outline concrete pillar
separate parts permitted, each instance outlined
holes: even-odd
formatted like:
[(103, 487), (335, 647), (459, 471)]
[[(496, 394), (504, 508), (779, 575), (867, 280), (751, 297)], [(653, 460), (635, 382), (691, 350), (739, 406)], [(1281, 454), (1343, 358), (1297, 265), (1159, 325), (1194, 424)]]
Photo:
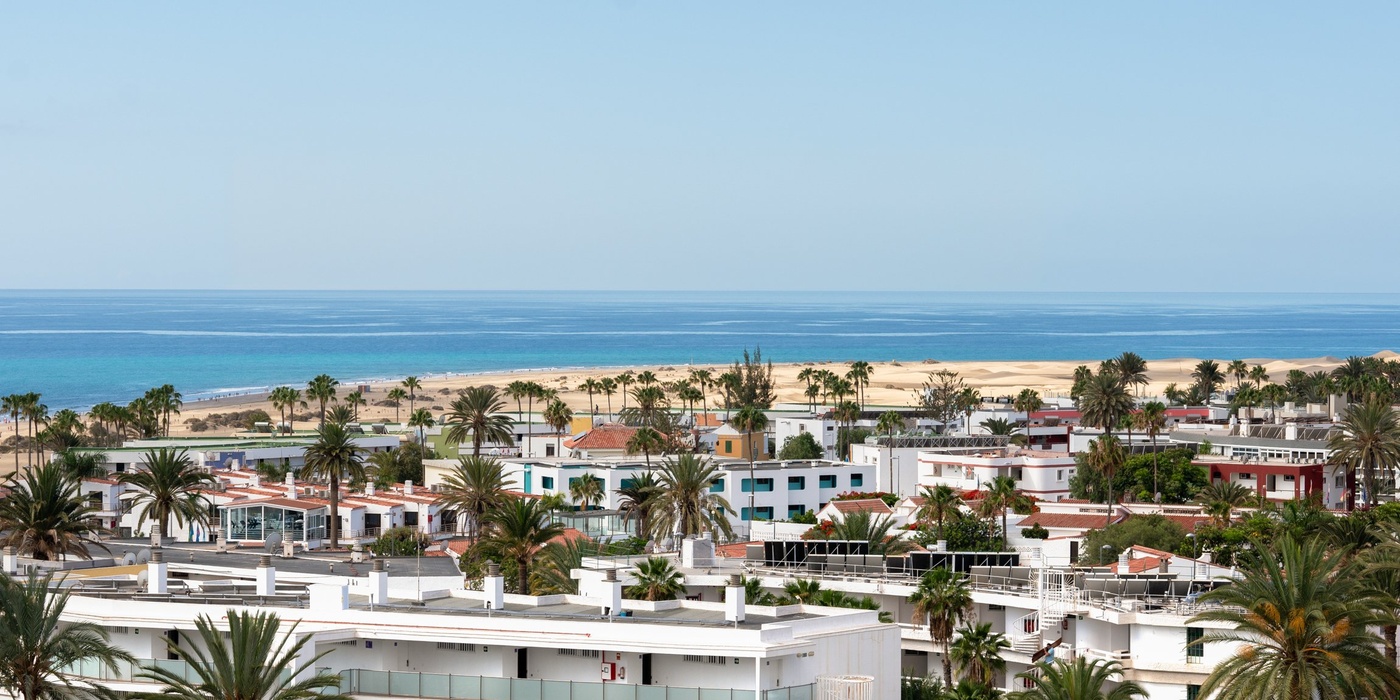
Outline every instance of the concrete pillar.
[(259, 563), (255, 571), (256, 594), (262, 596), (274, 595), (276, 591), (275, 584), (275, 568), (272, 566), (271, 555), (261, 555), (259, 561)]
[(412, 480), (405, 480), (404, 493), (410, 496), (414, 494), (414, 484)]
[(147, 566), (147, 593), (167, 594), (167, 565), (163, 557), (163, 551), (159, 548), (153, 548), (151, 552), (150, 559)]
[(5, 547), (3, 550), (3, 555), (0, 555), (0, 568), (6, 575), (16, 575), (18, 568), (18, 559), (17, 550), (13, 547)]
[(740, 575), (731, 574), (725, 589), (725, 620), (733, 622), (743, 622), (745, 618), (746, 590)]
[(375, 559), (369, 575), (370, 589), (369, 596), (372, 604), (385, 604), (389, 603), (388, 586), (388, 574), (384, 567), (385, 563), (382, 559)]
[(286, 476), (284, 481), (286, 492), (286, 498), (293, 500), (297, 500), (298, 496), (298, 491), (293, 474), (289, 471)]
[(487, 574), (484, 578), (484, 589), (487, 595), (487, 603), (488, 609), (497, 610), (504, 609), (504, 578), (497, 563), (489, 560), (487, 567)]

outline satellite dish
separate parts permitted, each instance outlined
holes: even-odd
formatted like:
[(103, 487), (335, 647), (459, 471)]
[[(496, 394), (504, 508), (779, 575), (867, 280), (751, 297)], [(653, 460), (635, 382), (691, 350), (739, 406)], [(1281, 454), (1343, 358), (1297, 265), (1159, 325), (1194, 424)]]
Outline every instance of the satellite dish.
[(144, 549), (139, 551), (136, 557), (136, 564), (147, 564), (150, 560), (150, 550)]
[(144, 589), (147, 585), (148, 581), (148, 572), (143, 570), (137, 574), (136, 580), (139, 587)]
[(122, 561), (124, 566), (131, 566), (136, 564), (137, 560), (136, 555), (132, 552), (129, 551), (124, 554)]
[(272, 554), (281, 550), (282, 537), (281, 533), (274, 532), (267, 535), (264, 545), (265, 553)]

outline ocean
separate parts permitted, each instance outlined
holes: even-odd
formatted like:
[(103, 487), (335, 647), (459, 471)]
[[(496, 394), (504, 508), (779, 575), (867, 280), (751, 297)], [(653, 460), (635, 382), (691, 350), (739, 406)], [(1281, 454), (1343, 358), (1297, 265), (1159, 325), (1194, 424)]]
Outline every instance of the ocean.
[(1097, 360), (1133, 350), (1149, 360), (1181, 357), (1244, 358), (1342, 357), (1400, 348), (1400, 295), (1348, 295), (750, 292), (5, 291), (0, 292), (0, 394), (39, 391), (50, 409), (86, 407), (101, 401), (125, 402), (158, 384), (171, 383), (189, 399), (302, 383), (321, 372), (349, 381), (518, 369), (731, 362), (746, 348), (762, 347), (764, 357), (777, 362), (828, 360)]

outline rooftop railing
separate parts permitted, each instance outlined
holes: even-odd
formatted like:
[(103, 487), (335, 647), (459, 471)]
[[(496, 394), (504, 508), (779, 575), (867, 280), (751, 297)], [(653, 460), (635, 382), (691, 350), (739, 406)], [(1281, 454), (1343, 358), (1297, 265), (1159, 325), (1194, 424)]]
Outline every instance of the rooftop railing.
[[(429, 673), (351, 669), (341, 671), (340, 693), (396, 697), (477, 700), (754, 700), (753, 690), (717, 689), (577, 681), (561, 681)], [(762, 700), (813, 700), (813, 686), (809, 684), (764, 691)]]

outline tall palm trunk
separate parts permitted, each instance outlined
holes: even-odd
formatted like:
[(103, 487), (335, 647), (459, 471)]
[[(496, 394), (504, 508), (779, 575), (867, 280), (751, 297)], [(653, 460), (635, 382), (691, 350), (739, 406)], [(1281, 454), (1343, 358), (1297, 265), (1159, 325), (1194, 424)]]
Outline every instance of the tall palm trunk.
[(338, 511), (339, 498), (338, 479), (333, 478), (329, 480), (330, 521), (329, 525), (330, 547), (333, 550), (338, 549), (339, 525), (340, 523)]
[(1384, 647), (1386, 656), (1393, 667), (1397, 664), (1397, 625), (1391, 625), (1383, 626)]
[(519, 592), (523, 595), (529, 595), (529, 583), (528, 579), (529, 571), (529, 560), (525, 557), (521, 557), (517, 560), (518, 568), (518, 584)]

